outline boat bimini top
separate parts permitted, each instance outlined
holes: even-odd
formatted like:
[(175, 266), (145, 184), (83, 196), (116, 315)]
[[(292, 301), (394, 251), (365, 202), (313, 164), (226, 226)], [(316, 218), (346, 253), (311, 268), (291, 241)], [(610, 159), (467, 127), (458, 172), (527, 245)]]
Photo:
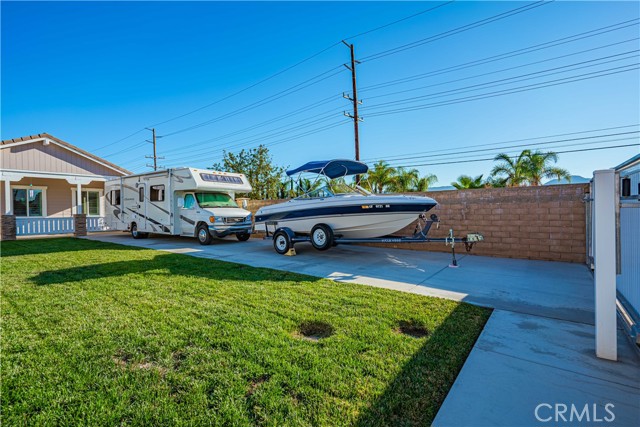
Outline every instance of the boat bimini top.
[(357, 175), (366, 173), (369, 167), (365, 164), (357, 161), (342, 159), (336, 159), (338, 160), (318, 161), (309, 162), (297, 168), (286, 171), (287, 176), (291, 176), (300, 173), (313, 173), (326, 176), (328, 178), (332, 179), (352, 175)]

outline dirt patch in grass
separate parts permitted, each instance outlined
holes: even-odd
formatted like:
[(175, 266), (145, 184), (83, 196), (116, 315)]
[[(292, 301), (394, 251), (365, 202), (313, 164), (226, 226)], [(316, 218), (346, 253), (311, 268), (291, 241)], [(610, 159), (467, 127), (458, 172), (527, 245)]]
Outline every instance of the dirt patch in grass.
[(122, 352), (118, 352), (112, 359), (116, 365), (123, 370), (127, 369), (132, 370), (153, 370), (157, 371), (160, 375), (164, 376), (168, 370), (166, 368), (153, 363), (148, 361), (142, 362), (134, 362), (130, 356)]
[(252, 396), (259, 387), (264, 383), (269, 380), (271, 376), (268, 374), (264, 374), (256, 378), (251, 381), (248, 389), (246, 394), (246, 398)]
[(430, 331), (426, 327), (420, 323), (414, 320), (407, 321), (400, 321), (394, 332), (399, 333), (415, 338), (422, 338), (430, 335)]
[(328, 323), (320, 321), (304, 321), (299, 325), (298, 329), (294, 335), (299, 338), (314, 342), (316, 342), (324, 338), (331, 336), (334, 332), (333, 326)]

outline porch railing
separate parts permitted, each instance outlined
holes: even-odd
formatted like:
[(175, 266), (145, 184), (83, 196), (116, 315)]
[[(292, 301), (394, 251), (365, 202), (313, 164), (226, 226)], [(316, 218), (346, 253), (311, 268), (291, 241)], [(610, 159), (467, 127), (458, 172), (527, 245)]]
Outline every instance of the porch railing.
[(87, 231), (90, 232), (106, 231), (110, 229), (109, 228), (106, 223), (104, 217), (87, 217)]
[(31, 217), (29, 218), (16, 218), (16, 236), (41, 235), (66, 234), (74, 232), (74, 220), (72, 217), (46, 218)]
[[(16, 218), (16, 236), (69, 234), (74, 232), (74, 217), (31, 217), (29, 218)], [(86, 225), (88, 232), (96, 232), (109, 230), (104, 217), (87, 217)]]

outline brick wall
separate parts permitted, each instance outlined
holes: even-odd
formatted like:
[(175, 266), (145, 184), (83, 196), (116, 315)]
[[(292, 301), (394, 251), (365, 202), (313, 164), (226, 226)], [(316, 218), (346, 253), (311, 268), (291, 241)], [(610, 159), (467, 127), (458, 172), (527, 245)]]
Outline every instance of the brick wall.
[[(497, 188), (419, 193), (433, 198), (438, 202), (438, 206), (428, 213), (436, 213), (441, 220), (439, 229), (432, 228), (429, 235), (433, 237), (445, 237), (452, 227), (456, 236), (463, 236), (472, 232), (481, 232), (486, 239), (474, 247), (472, 253), (479, 255), (540, 260), (551, 260), (582, 263), (586, 260), (585, 213), (585, 206), (582, 200), (589, 187), (585, 184), (507, 188)], [(451, 251), (442, 243), (425, 243), (423, 244), (376, 244), (371, 246), (398, 247), (406, 249), (434, 251)], [(255, 213), (261, 206), (281, 202), (250, 200), (247, 208)], [(415, 227), (413, 223), (397, 234), (410, 235)], [(457, 250), (465, 251), (461, 245)]]

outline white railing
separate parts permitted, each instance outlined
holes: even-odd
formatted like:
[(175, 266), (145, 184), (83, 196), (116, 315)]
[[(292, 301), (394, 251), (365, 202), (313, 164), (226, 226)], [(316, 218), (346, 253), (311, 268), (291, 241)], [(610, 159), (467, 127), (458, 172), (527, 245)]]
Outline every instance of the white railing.
[(32, 217), (28, 218), (16, 218), (16, 236), (39, 235), (62, 234), (73, 233), (74, 229), (74, 221), (72, 217), (49, 218), (43, 217)]
[(104, 217), (87, 217), (87, 231), (90, 232), (105, 231), (109, 230), (109, 228), (106, 223)]

